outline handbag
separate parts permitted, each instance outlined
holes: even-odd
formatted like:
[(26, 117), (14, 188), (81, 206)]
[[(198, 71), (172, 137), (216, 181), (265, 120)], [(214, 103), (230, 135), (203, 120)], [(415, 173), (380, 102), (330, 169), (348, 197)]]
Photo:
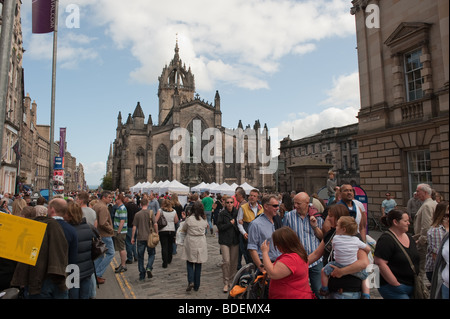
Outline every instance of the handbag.
[(91, 256), (92, 260), (95, 260), (104, 254), (108, 249), (105, 244), (102, 240), (100, 235), (97, 229), (96, 228), (91, 226), (91, 228), (94, 234), (93, 239), (92, 237)]
[(149, 211), (150, 219), (150, 232), (147, 241), (147, 246), (150, 248), (154, 248), (158, 245), (159, 241), (159, 235), (158, 233), (154, 231), (153, 220), (153, 211), (151, 210)]
[(185, 221), (181, 222), (178, 229), (177, 228), (176, 237), (176, 244), (179, 245), (184, 245), (185, 238), (186, 236), (186, 232), (182, 230), (182, 227), (184, 223), (184, 222)]
[(421, 277), (418, 275), (416, 273), (414, 265), (411, 260), (408, 254), (403, 247), (403, 246), (399, 241), (395, 235), (389, 230), (386, 232), (388, 233), (392, 236), (399, 246), (405, 255), (410, 264), (410, 266), (414, 274), (414, 284), (413, 299), (429, 299), (430, 294), (423, 281)]
[(157, 222), (158, 228), (158, 230), (160, 230), (167, 226), (167, 221), (163, 213), (163, 211), (161, 208), (160, 212), (160, 216)]

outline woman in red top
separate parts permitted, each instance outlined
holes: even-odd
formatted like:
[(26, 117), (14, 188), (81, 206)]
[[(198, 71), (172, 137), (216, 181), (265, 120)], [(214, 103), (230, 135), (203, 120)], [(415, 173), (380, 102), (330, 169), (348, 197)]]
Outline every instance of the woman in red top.
[(315, 297), (309, 285), (308, 269), (307, 254), (296, 233), (290, 227), (283, 227), (276, 230), (272, 235), (273, 243), (282, 254), (273, 264), (268, 256), (269, 244), (267, 240), (261, 246), (264, 267), (270, 279), (269, 290), (269, 299), (314, 299)]

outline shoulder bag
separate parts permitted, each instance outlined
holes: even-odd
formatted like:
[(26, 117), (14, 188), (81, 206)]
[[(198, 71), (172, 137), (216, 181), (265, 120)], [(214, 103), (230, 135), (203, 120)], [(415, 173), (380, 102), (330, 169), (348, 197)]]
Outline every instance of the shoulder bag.
[(401, 249), (405, 255), (407, 259), (414, 274), (414, 286), (413, 299), (429, 299), (429, 292), (420, 276), (416, 274), (415, 268), (413, 263), (408, 254), (401, 243), (399, 241), (395, 235), (389, 230), (388, 229), (387, 233), (392, 236)]
[(160, 216), (157, 222), (158, 228), (159, 231), (165, 227), (167, 226), (167, 221), (163, 213), (163, 211), (161, 208), (160, 212)]
[(95, 260), (104, 254), (108, 249), (105, 244), (102, 240), (100, 235), (97, 229), (96, 228), (91, 226), (92, 232), (93, 230), (94, 235), (92, 238), (91, 256), (92, 260)]
[(149, 211), (150, 217), (150, 232), (147, 241), (147, 246), (150, 248), (154, 248), (158, 245), (159, 241), (159, 235), (155, 230), (154, 232), (153, 217), (152, 219), (153, 211), (151, 210)]

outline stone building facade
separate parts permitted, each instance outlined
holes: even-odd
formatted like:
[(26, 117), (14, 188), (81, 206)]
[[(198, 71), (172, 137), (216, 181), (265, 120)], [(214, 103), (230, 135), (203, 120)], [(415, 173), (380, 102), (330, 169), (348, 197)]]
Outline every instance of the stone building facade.
[[(155, 124), (150, 113), (147, 120), (139, 101), (135, 108), (133, 114), (129, 113), (124, 124), (121, 112), (119, 112), (115, 139), (108, 160), (108, 167), (111, 171), (113, 187), (125, 191), (139, 182), (154, 181), (176, 180), (190, 187), (197, 185), (203, 181), (208, 183), (215, 182), (220, 184), (224, 182), (240, 184), (247, 182), (251, 185), (261, 188), (270, 188), (273, 184), (272, 175), (259, 174), (259, 169), (262, 165), (258, 157), (255, 162), (249, 158), (249, 139), (244, 135), (245, 152), (242, 153), (242, 159), (230, 161), (225, 159), (226, 154), (232, 154), (234, 159), (240, 149), (235, 142), (239, 133), (245, 132), (241, 120), (236, 129), (230, 130), (222, 126), (222, 111), (220, 97), (217, 90), (214, 99), (214, 103), (205, 102), (196, 94), (194, 76), (190, 68), (186, 68), (179, 56), (179, 49), (177, 42), (174, 56), (170, 64), (165, 66), (159, 79), (158, 97), (159, 101), (158, 118)], [(256, 134), (256, 144), (263, 144), (268, 154), (270, 154), (270, 137)], [(176, 137), (170, 135), (182, 131), (188, 132), (187, 140), (187, 148), (179, 149), (181, 135)], [(205, 149), (218, 156), (212, 161), (205, 161)], [(180, 155), (180, 152), (188, 157), (180, 161), (172, 161), (175, 155)], [(256, 132), (262, 129), (259, 121), (255, 121), (252, 132)], [(225, 144), (226, 135), (231, 135), (234, 142)], [(204, 136), (212, 130), (220, 135)], [(213, 143), (214, 150), (207, 148)]]
[(304, 190), (310, 194), (314, 193), (318, 193), (321, 188), (325, 186), (328, 176), (328, 171), (331, 169), (336, 172), (336, 177), (338, 185), (345, 183), (349, 183), (353, 185), (359, 185), (360, 181), (359, 177), (358, 144), (356, 138), (358, 131), (358, 123), (345, 126), (329, 128), (321, 131), (321, 132), (301, 139), (293, 140), (289, 136), (284, 138), (280, 143), (280, 152), (279, 159), (283, 164), (284, 168), (279, 172), (278, 179), (278, 189), (282, 192), (287, 192)]
[[(31, 186), (35, 192), (48, 188), (49, 178), (50, 126), (37, 124), (37, 103), (31, 99), (28, 93), (24, 100), (23, 115), (19, 133), (21, 150), (21, 156), (18, 162), (18, 174), (20, 178), (20, 183)], [(84, 171), (84, 169), (81, 163), (77, 164), (76, 158), (72, 156), (70, 152), (66, 150), (65, 155), (65, 169), (64, 190), (67, 192), (86, 189)], [(54, 143), (54, 156), (59, 156), (59, 141)]]
[(380, 213), (380, 206), (386, 192), (390, 191), (399, 205), (405, 207), (419, 183), (428, 183), (448, 200), (449, 196), (449, 2), (445, 0), (428, 1), (410, 0), (383, 0), (379, 1), (353, 0), (351, 12), (355, 17), (356, 27), (360, 84), (361, 107), (358, 115), (359, 123), (359, 132), (356, 138), (358, 142), (361, 184), (368, 194), (368, 210)]
[[(15, 193), (15, 187), (18, 175), (17, 173), (18, 167), (18, 161), (13, 148), (19, 140), (20, 129), (22, 118), (23, 99), (24, 95), (23, 74), (23, 70), (22, 66), (24, 50), (23, 45), (20, 9), (21, 11), (21, 0), (17, 0), (16, 3), (10, 60), (10, 66), (8, 74), (8, 84), (6, 96), (5, 121), (3, 124), (3, 137), (1, 153), (0, 174), (0, 191), (11, 193)], [(3, 1), (0, 1), (0, 32), (3, 19)]]

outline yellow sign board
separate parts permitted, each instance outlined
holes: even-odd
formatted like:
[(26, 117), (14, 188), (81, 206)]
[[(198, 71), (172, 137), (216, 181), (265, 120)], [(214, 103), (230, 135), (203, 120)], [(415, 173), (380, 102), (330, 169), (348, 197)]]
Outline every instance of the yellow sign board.
[(28, 264), (35, 266), (39, 253), (47, 225), (47, 224), (29, 219), (8, 214), (0, 213), (0, 257)]

